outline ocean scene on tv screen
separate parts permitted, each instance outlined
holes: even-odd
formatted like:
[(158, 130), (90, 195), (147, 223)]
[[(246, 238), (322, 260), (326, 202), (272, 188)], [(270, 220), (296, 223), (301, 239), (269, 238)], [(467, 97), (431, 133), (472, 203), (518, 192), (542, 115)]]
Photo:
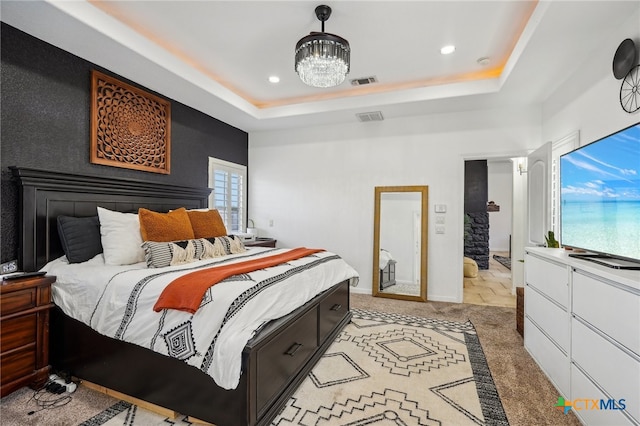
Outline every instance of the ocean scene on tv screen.
[(640, 123), (562, 156), (560, 161), (561, 191), (561, 243), (565, 245), (633, 259), (640, 259)]

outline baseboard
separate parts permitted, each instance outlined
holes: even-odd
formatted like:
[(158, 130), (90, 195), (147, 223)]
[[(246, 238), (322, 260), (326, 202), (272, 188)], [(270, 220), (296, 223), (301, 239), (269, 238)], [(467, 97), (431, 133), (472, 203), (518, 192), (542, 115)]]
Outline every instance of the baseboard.
[[(428, 301), (448, 302), (451, 303), (462, 303), (462, 300), (457, 300), (457, 298), (450, 296), (446, 296), (428, 295)], [(350, 287), (350, 292), (360, 294), (372, 295), (372, 289), (359, 288), (355, 287)]]
[(350, 287), (350, 292), (360, 294), (365, 294), (372, 295), (372, 289), (363, 287), (362, 288), (356, 287)]
[(446, 302), (453, 303), (462, 303), (462, 301), (461, 300), (457, 300), (457, 298), (450, 296), (449, 296), (428, 295), (428, 301)]

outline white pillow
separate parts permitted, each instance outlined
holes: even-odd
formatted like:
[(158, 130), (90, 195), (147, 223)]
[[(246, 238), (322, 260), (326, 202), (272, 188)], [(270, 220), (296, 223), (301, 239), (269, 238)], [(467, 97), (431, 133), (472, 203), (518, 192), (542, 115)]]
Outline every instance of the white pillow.
[(137, 214), (112, 211), (99, 207), (97, 208), (100, 224), (100, 231), (105, 263), (111, 265), (125, 265), (137, 263), (145, 261), (145, 251), (141, 246), (143, 242), (141, 236), (139, 219)]

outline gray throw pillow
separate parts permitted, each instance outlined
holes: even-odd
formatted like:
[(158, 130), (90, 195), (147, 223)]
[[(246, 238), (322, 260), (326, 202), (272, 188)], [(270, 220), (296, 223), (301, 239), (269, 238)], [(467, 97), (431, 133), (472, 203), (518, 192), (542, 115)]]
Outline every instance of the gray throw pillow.
[(98, 254), (103, 252), (103, 248), (101, 243), (100, 224), (98, 216), (84, 217), (57, 216), (57, 226), (60, 240), (65, 254), (69, 263), (80, 263), (89, 260)]

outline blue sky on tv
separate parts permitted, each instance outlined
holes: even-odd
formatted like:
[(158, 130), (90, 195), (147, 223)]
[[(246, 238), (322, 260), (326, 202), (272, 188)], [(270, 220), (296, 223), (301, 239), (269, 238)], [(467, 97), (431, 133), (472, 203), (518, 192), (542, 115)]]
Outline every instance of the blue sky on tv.
[(563, 201), (640, 201), (640, 123), (585, 146), (561, 157), (561, 196)]

